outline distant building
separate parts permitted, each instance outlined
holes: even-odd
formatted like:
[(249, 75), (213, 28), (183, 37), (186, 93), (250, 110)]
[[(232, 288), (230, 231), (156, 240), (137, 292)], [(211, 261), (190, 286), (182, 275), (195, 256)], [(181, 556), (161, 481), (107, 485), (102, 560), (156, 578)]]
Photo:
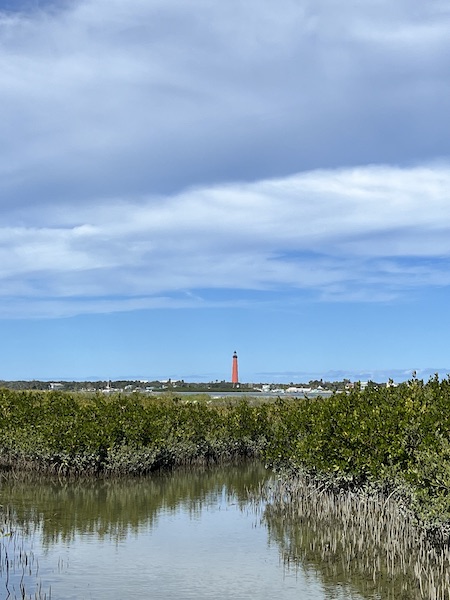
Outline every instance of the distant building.
[(297, 394), (306, 393), (311, 392), (312, 387), (305, 387), (301, 386), (303, 387), (289, 387), (286, 389), (286, 393)]
[(233, 355), (232, 362), (232, 376), (231, 380), (233, 385), (237, 386), (239, 382), (238, 371), (238, 359), (236, 351), (235, 351)]
[(49, 389), (54, 391), (63, 389), (64, 386), (65, 385), (59, 382), (52, 382), (50, 383), (49, 384)]

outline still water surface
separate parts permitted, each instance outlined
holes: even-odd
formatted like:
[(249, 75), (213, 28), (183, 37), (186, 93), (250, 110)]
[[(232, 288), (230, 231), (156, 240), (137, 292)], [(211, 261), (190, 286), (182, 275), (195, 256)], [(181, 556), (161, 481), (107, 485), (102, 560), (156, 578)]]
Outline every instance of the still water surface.
[[(22, 598), (20, 584), (26, 588), (27, 598), (51, 598), (55, 600), (121, 600), (150, 598), (154, 600), (258, 599), (362, 600), (355, 587), (344, 579), (331, 582), (322, 578), (318, 566), (306, 563), (288, 569), (280, 551), (280, 540), (272, 537), (265, 521), (263, 504), (248, 501), (249, 493), (256, 492), (269, 475), (259, 463), (245, 466), (184, 471), (125, 481), (65, 482), (41, 480), (35, 482), (5, 481), (1, 482), (1, 504), (10, 510), (23, 542), (22, 550), (30, 559), (26, 569), (17, 564), (7, 583), (11, 598)], [(18, 538), (11, 535), (11, 541), (3, 540), (11, 555)], [(0, 598), (8, 597), (2, 582)], [(377, 595), (364, 595), (364, 599), (381, 597)]]

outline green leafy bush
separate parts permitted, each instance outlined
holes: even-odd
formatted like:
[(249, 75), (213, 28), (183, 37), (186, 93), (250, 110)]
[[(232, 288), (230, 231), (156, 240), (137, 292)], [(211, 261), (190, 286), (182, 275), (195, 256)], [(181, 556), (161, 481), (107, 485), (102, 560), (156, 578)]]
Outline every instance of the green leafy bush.
[(340, 392), (327, 398), (279, 399), (275, 402), (241, 400), (223, 404), (211, 402), (207, 396), (195, 400), (139, 395), (84, 395), (74, 393), (0, 390), (0, 464), (9, 468), (30, 468), (67, 474), (72, 473), (137, 474), (175, 465), (209, 461), (233, 460), (248, 456), (259, 456), (275, 467), (283, 467), (360, 482), (389, 480), (413, 491), (413, 503), (417, 511), (434, 519), (450, 519), (450, 380), (436, 377), (425, 383), (415, 378), (396, 387), (370, 385), (363, 391), (356, 387), (348, 393)]

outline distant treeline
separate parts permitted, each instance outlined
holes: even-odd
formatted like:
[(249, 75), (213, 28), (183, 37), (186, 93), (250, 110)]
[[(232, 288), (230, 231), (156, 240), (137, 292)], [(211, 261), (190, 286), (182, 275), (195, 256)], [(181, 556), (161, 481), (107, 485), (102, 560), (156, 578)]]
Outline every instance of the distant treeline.
[[(191, 391), (221, 391), (236, 390), (235, 386), (230, 382), (225, 381), (199, 382), (187, 382), (183, 380), (166, 380), (162, 381), (158, 380), (147, 381), (139, 380), (121, 380), (103, 380), (81, 381), (57, 380), (52, 381), (34, 380), (0, 380), (0, 387), (15, 390), (44, 390), (55, 389), (61, 391), (82, 391), (119, 390), (128, 392), (137, 391), (164, 391), (168, 390)], [(253, 390), (254, 384), (243, 383), (238, 386), (244, 390)]]
[(84, 394), (53, 391), (24, 391), (0, 390), (0, 462), (4, 469), (27, 470), (58, 473), (62, 475), (92, 474), (101, 475), (142, 474), (156, 469), (178, 465), (235, 460), (251, 456), (259, 457), (274, 467), (306, 472), (318, 476), (334, 477), (345, 483), (363, 485), (368, 482), (378, 482), (403, 488), (410, 497), (414, 510), (427, 520), (450, 521), (450, 381), (435, 378), (426, 383), (415, 379), (394, 387), (370, 386), (363, 390), (356, 387), (345, 392), (338, 392), (327, 398), (279, 399), (271, 402), (248, 399), (216, 401), (207, 396), (192, 397), (148, 396), (141, 394)]
[[(189, 382), (182, 380), (155, 380), (151, 381), (135, 380), (120, 380), (73, 381), (65, 380), (44, 381), (40, 380), (0, 380), (0, 388), (25, 391), (56, 389), (62, 391), (82, 391), (119, 390), (129, 393), (135, 391), (147, 392), (152, 391), (158, 392), (167, 391), (192, 392), (201, 392), (239, 391), (250, 393), (260, 391), (263, 386), (268, 385), (263, 382), (257, 383), (240, 383), (237, 388), (231, 381), (219, 380), (207, 382)], [(350, 380), (346, 379), (339, 381), (327, 381), (315, 379), (305, 383), (295, 382), (274, 384), (270, 386), (279, 389), (287, 389), (291, 387), (309, 387), (314, 388), (321, 387), (328, 390), (340, 391), (349, 386)], [(375, 384), (370, 381), (370, 385), (386, 385), (384, 384)]]

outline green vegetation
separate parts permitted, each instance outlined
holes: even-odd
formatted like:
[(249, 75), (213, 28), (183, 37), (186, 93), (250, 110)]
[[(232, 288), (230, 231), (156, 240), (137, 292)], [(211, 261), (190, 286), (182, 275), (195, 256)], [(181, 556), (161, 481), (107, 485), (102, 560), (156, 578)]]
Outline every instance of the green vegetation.
[(130, 395), (83, 394), (39, 391), (18, 392), (4, 389), (0, 391), (0, 467), (64, 474), (104, 474), (108, 475), (143, 474), (160, 468), (192, 463), (221, 461), (261, 455), (266, 443), (265, 434), (267, 426), (268, 404), (253, 408), (246, 400), (227, 406), (210, 406), (208, 396), (186, 401), (169, 397), (150, 397), (138, 394)]
[(278, 399), (273, 403), (257, 400), (213, 401), (206, 395), (195, 398), (157, 397), (139, 394), (85, 394), (58, 392), (0, 390), (0, 463), (3, 467), (66, 474), (102, 474), (107, 475), (140, 474), (175, 465), (225, 461), (257, 455), (274, 467), (321, 476), (338, 478), (341, 483), (362, 485), (375, 481), (404, 491), (418, 515), (436, 525), (450, 521), (450, 379), (441, 381), (436, 377), (427, 383), (414, 379), (396, 387), (369, 385), (364, 391), (357, 388), (344, 392), (337, 392), (328, 398)]
[(280, 402), (272, 419), (272, 433), (265, 455), (276, 465), (282, 465), (293, 471), (303, 470), (316, 475), (325, 473), (334, 475), (342, 483), (346, 480), (363, 486), (367, 482), (376, 481), (392, 487), (402, 487), (418, 515), (430, 522), (450, 521), (450, 379), (441, 381), (436, 377), (426, 384), (415, 379), (395, 387), (368, 386), (363, 392), (356, 388), (347, 393), (339, 393), (325, 399)]

